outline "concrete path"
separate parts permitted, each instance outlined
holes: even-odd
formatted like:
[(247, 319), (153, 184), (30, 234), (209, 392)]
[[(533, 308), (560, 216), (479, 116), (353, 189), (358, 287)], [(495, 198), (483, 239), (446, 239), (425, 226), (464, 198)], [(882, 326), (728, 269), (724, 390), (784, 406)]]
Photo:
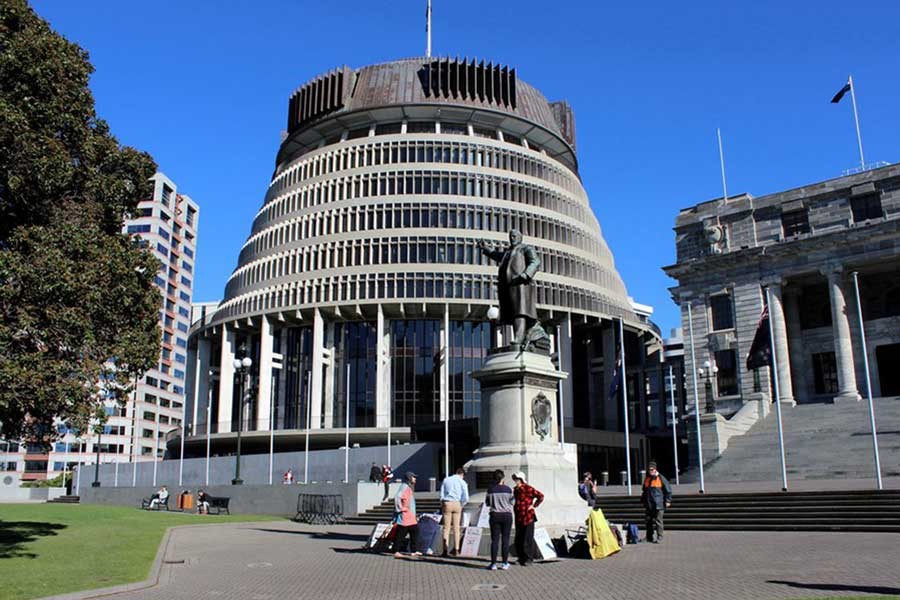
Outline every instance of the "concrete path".
[(599, 561), (569, 559), (522, 568), (514, 565), (509, 571), (487, 572), (487, 560), (401, 559), (360, 551), (369, 528), (345, 526), (318, 527), (289, 523), (237, 524), (173, 530), (157, 587), (114, 595), (115, 599), (176, 599), (259, 600), (292, 598), (324, 600), (485, 600), (546, 600), (551, 597), (572, 600), (674, 598), (754, 600), (842, 595), (900, 594), (897, 554), (900, 535), (856, 533), (793, 533), (669, 532), (663, 544), (629, 546), (618, 555)]

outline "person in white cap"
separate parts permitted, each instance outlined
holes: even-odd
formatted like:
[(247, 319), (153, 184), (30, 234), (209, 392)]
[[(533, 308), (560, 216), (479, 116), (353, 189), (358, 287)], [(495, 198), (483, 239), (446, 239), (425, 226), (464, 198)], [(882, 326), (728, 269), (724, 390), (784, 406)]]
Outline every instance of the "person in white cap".
[(524, 472), (518, 471), (511, 476), (515, 484), (514, 490), (515, 542), (517, 561), (522, 567), (532, 564), (535, 556), (534, 527), (536, 520), (535, 508), (543, 502), (544, 496), (541, 492), (528, 484)]

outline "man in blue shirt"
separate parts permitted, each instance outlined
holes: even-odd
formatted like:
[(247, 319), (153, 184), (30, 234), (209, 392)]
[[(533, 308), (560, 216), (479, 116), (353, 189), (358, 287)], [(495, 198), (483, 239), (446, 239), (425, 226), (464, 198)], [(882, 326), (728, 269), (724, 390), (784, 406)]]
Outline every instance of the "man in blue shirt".
[(446, 477), (442, 483), (440, 496), (442, 511), (443, 539), (443, 549), (442, 556), (448, 556), (451, 526), (453, 528), (455, 543), (450, 553), (457, 555), (461, 547), (462, 539), (460, 529), (462, 510), (469, 498), (468, 487), (464, 477), (465, 472), (462, 468), (458, 468), (455, 475)]

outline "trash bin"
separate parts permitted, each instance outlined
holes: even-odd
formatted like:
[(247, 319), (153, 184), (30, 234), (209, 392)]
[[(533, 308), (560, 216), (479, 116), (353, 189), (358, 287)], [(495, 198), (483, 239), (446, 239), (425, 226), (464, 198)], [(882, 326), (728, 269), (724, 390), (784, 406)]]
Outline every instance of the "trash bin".
[(436, 492), (437, 488), (437, 482), (436, 478), (432, 477), (430, 477), (428, 481), (429, 481), (429, 491), (432, 492)]
[(190, 491), (186, 490), (182, 495), (182, 509), (186, 511), (190, 511), (194, 509), (194, 496)]
[(609, 473), (606, 471), (602, 471), (600, 474), (600, 484), (603, 486), (607, 486), (609, 483)]

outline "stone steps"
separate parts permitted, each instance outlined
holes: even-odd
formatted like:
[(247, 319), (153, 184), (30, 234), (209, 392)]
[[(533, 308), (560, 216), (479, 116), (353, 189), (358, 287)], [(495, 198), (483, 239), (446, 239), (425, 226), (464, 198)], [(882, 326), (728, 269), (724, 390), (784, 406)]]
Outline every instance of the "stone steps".
[[(789, 479), (874, 479), (874, 464), (867, 401), (845, 402), (837, 404), (810, 404), (782, 408), (786, 467)], [(780, 464), (777, 439), (777, 422), (773, 412), (764, 419), (759, 421), (743, 436), (732, 438), (726, 451), (719, 457), (707, 463), (703, 469), (706, 482), (760, 481), (780, 478)], [(900, 476), (900, 398), (879, 398), (874, 401), (883, 477)], [(696, 482), (699, 478), (698, 469), (692, 469), (681, 475), (682, 482)]]
[(65, 495), (46, 501), (49, 503), (72, 504), (76, 504), (80, 503), (80, 497), (76, 495)]

